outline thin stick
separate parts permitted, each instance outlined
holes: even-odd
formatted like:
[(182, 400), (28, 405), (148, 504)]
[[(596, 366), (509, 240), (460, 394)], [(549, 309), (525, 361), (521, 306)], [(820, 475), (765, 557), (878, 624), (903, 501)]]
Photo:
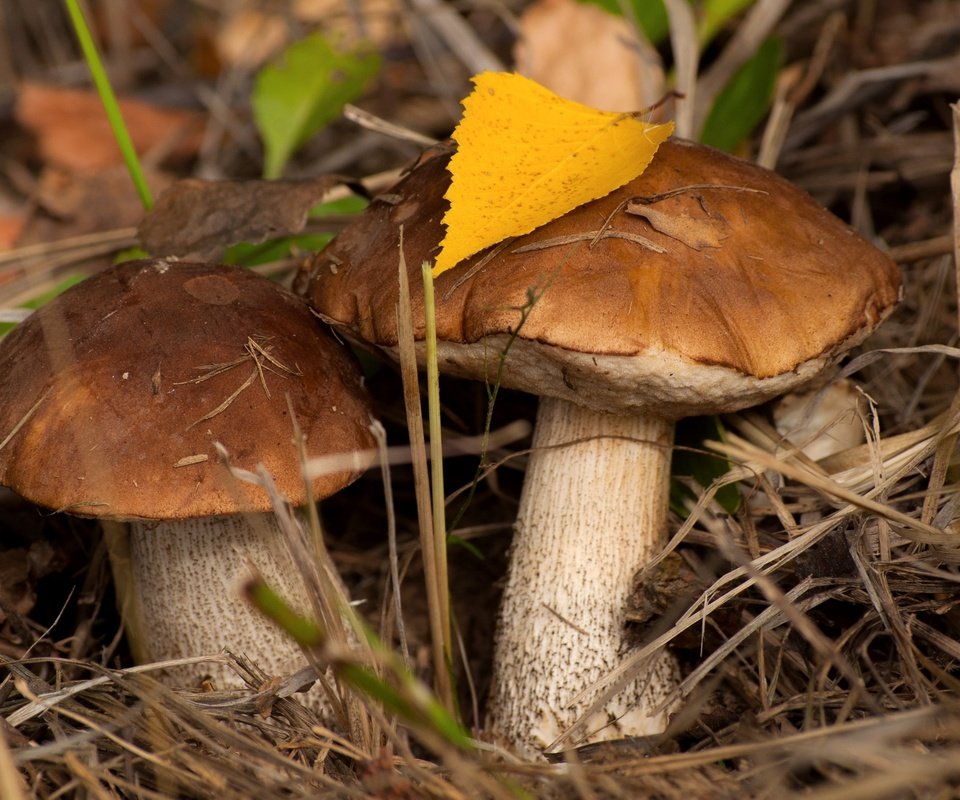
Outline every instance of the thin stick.
[[(946, 481), (948, 468), (957, 440), (957, 434), (953, 433), (945, 436), (938, 444), (928, 482), (928, 492), (922, 505), (921, 520), (925, 525), (933, 523), (937, 512), (942, 489)], [(951, 104), (953, 123), (954, 160), (950, 176), (953, 206), (954, 260), (955, 275), (960, 278), (960, 104)], [(960, 395), (954, 397), (949, 412), (950, 416), (955, 416), (960, 409)], [(955, 288), (960, 298), (960, 284)], [(960, 319), (958, 319), (958, 330), (960, 330)], [(960, 305), (957, 313), (960, 315)]]
[[(448, 457), (472, 455), (481, 455), (514, 443), (530, 435), (532, 427), (528, 420), (519, 419), (488, 433), (472, 436), (454, 437), (443, 442), (443, 456)], [(323, 475), (366, 468), (381, 455), (377, 448), (370, 448), (309, 458), (306, 467), (308, 477), (314, 479)], [(390, 445), (382, 455), (390, 465), (415, 463), (418, 456), (409, 445)], [(419, 404), (419, 391), (416, 396)], [(424, 486), (428, 487), (429, 483), (425, 481)]]
[(374, 421), (370, 427), (376, 441), (380, 457), (380, 463), (387, 519), (390, 578), (398, 636), (404, 662), (409, 668), (412, 664), (409, 652), (403, 618), (400, 585), (400, 576), (396, 528), (396, 520), (389, 461), (387, 457), (386, 431), (380, 421)]
[[(953, 126), (954, 160), (950, 178), (952, 192), (953, 212), (953, 239), (954, 269), (960, 276), (960, 103), (955, 103), (950, 106), (952, 112)], [(960, 282), (958, 282), (957, 291), (960, 298)], [(958, 305), (958, 316), (960, 316), (960, 305)]]
[(830, 479), (804, 469), (797, 465), (787, 463), (753, 446), (731, 433), (727, 442), (706, 442), (706, 446), (732, 460), (755, 463), (765, 469), (772, 469), (790, 478), (852, 505), (871, 512), (903, 526), (900, 534), (914, 542), (950, 547), (957, 545), (957, 538), (906, 514), (867, 497), (859, 495)]
[[(423, 279), (428, 407), (430, 435), (429, 444), (431, 455), (431, 479), (433, 518), (433, 540), (442, 626), (443, 655), (446, 660), (443, 670), (448, 671), (451, 663), (451, 631), (447, 559), (445, 505), (440, 408), (435, 305), (432, 265), (427, 261), (421, 265)], [(453, 711), (453, 707), (448, 705), (448, 710)]]
[(677, 135), (684, 138), (696, 138), (695, 115), (697, 85), (696, 76), (699, 59), (699, 47), (696, 32), (696, 24), (689, 4), (680, 0), (665, 0), (664, 4), (668, 13), (670, 26), (670, 40), (674, 59), (676, 78), (675, 90), (684, 98), (677, 101), (675, 114)]
[(11, 800), (26, 800), (27, 796), (22, 779), (17, 769), (9, 748), (4, 731), (0, 728), (0, 795)]
[(439, 594), (433, 542), (433, 519), (427, 470), (427, 459), (420, 398), (414, 334), (407, 269), (403, 251), (403, 230), (401, 226), (399, 256), (399, 294), (397, 312), (399, 357), (414, 479), (421, 547), (434, 668), (435, 688), (440, 701), (447, 710), (452, 710), (452, 690), (444, 657), (443, 638), (443, 618)]

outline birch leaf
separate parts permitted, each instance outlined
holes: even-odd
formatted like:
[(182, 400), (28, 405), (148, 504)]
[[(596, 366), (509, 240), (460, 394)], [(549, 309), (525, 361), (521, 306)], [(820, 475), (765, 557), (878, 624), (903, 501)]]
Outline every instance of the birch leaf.
[(319, 33), (288, 46), (281, 60), (260, 70), (255, 79), (251, 101), (254, 117), (264, 142), (264, 177), (270, 179), (279, 177), (293, 152), (337, 116), (345, 104), (358, 97), (379, 69), (380, 59), (378, 55), (361, 50), (345, 51)]
[(453, 136), (459, 147), (449, 163), (453, 181), (445, 196), (451, 205), (443, 220), (447, 230), (433, 271), (436, 276), (477, 252), (510, 237), (525, 234), (583, 204), (607, 194), (643, 173), (661, 143), (672, 133), (673, 123), (653, 124), (642, 121), (636, 113), (603, 112), (560, 97), (531, 80), (515, 74), (484, 72), (472, 78), (476, 89), (464, 100), (464, 115)]

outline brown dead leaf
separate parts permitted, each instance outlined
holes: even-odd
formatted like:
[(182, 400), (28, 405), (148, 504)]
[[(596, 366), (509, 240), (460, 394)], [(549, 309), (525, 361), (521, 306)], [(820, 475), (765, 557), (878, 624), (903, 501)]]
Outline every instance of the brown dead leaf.
[[(38, 182), (37, 202), (40, 207), (52, 216), (74, 223), (73, 235), (136, 225), (143, 215), (143, 205), (125, 166), (117, 165), (93, 174), (76, 174), (57, 169), (47, 169), (43, 171)], [(152, 193), (161, 193), (174, 180), (170, 174), (147, 168), (144, 171), (147, 184)]]
[(655, 230), (680, 242), (690, 248), (699, 251), (709, 247), (713, 248), (720, 247), (725, 237), (721, 229), (723, 223), (719, 220), (705, 216), (697, 217), (693, 215), (685, 208), (675, 207), (670, 210), (661, 210), (637, 200), (628, 203), (625, 208), (626, 212), (644, 218)]
[(0, 215), (0, 251), (9, 250), (14, 246), (24, 227), (26, 220), (26, 213), (6, 213)]
[[(96, 173), (76, 173), (55, 169), (45, 169), (39, 179), (36, 197), (37, 211), (26, 222), (17, 241), (17, 245), (46, 242), (137, 225), (143, 216), (143, 206), (124, 166), (114, 166)], [(170, 175), (155, 170), (144, 169), (148, 185), (153, 193), (161, 192), (171, 181)]]
[(226, 247), (239, 242), (258, 243), (268, 239), (297, 233), (304, 229), (310, 208), (320, 202), (333, 187), (344, 181), (338, 176), (329, 175), (308, 180), (264, 181), (210, 181), (187, 179), (174, 183), (160, 195), (154, 207), (143, 220), (138, 231), (142, 246), (154, 256), (176, 256), (182, 258), (197, 258), (204, 261), (218, 260)]
[[(94, 91), (55, 87), (29, 82), (20, 84), (14, 111), (16, 121), (36, 137), (41, 157), (47, 164), (78, 172), (95, 172), (123, 162), (99, 98)], [(120, 108), (136, 149), (142, 160), (156, 164), (190, 158), (199, 150), (205, 118), (199, 113), (182, 109), (163, 108), (133, 99), (120, 99)]]
[(596, 6), (569, 0), (539, 0), (527, 8), (520, 20), (520, 36), (513, 52), (517, 70), (564, 97), (599, 109), (611, 111), (636, 111), (655, 105), (666, 93), (663, 68), (658, 53), (645, 39), (641, 39), (627, 21)]

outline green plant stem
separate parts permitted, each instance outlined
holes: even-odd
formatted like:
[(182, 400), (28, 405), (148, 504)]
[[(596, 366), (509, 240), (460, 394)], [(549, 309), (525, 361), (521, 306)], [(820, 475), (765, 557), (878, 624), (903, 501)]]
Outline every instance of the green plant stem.
[(431, 459), (431, 486), (433, 517), (433, 537), (437, 580), (440, 590), (440, 609), (441, 613), (444, 657), (449, 668), (452, 649), (448, 583), (445, 502), (443, 471), (442, 436), (441, 431), (435, 305), (432, 266), (429, 262), (423, 262), (422, 267), (424, 290), (425, 337), (429, 428), (429, 443)]
[(331, 643), (327, 631), (322, 624), (301, 615), (260, 577), (254, 577), (244, 585), (244, 593), (253, 605), (304, 647), (312, 650), (323, 667), (330, 666), (338, 677), (366, 697), (377, 702), (389, 713), (396, 714), (427, 742), (439, 740), (462, 750), (472, 750), (474, 745), (468, 734), (457, 721), (414, 676), (403, 662), (359, 621), (356, 636), (367, 643), (369, 654), (367, 659), (358, 658), (355, 651)]
[(153, 200), (130, 136), (121, 114), (118, 103), (97, 48), (77, 0), (64, 0), (78, 40), (123, 158), (145, 209), (150, 210), (153, 205)]

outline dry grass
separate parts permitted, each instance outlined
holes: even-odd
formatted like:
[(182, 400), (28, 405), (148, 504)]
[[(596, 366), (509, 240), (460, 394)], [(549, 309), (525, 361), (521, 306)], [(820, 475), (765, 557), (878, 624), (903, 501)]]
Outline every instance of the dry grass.
[[(274, 681), (238, 657), (221, 655), (251, 687), (231, 692), (174, 690), (155, 681), (152, 668), (133, 668), (120, 638), (101, 546), (84, 523), (36, 517), (8, 497), (0, 511), (5, 564), (13, 564), (14, 530), (36, 529), (31, 558), (60, 535), (47, 579), (35, 578), (41, 600), (26, 614), (4, 601), (0, 646), (0, 797), (109, 798), (485, 797), (852, 798), (960, 796), (960, 572), (956, 442), (960, 427), (955, 219), (960, 209), (960, 176), (948, 183), (960, 128), (949, 105), (960, 92), (955, 54), (960, 46), (957, 2), (794, 3), (775, 25), (786, 41), (796, 81), (784, 84), (762, 139), (763, 158), (864, 232), (888, 244), (904, 269), (907, 293), (897, 314), (842, 368), (870, 399), (862, 416), (867, 444), (821, 462), (812, 463), (774, 431), (766, 408), (725, 417), (728, 474), (699, 491), (685, 518), (673, 517), (669, 551), (645, 573), (654, 630), (607, 685), (630, 679), (649, 653), (668, 645), (684, 664), (683, 707), (662, 737), (587, 746), (548, 763), (522, 761), (489, 745), (460, 749), (419, 721), (398, 722), (367, 694), (339, 685), (349, 722), (335, 725), (304, 709), (291, 692), (298, 680)], [(430, 682), (430, 617), (418, 551), (416, 480), (404, 466), (391, 467), (393, 502), (385, 508), (379, 476), (370, 475), (324, 509), (331, 529), (329, 560), (314, 564), (308, 579), (321, 586), (329, 569), (342, 573), (363, 615), (426, 682)], [(489, 642), (503, 560), (524, 457), (509, 436), (498, 442), (457, 535), (483, 551), (483, 561), (459, 547), (451, 550), (452, 611), (461, 715), (476, 733), (489, 673)], [(486, 423), (483, 391), (454, 381), (443, 384), (444, 423), (452, 434), (477, 435)], [(402, 441), (405, 416), (398, 376), (383, 369), (370, 379), (390, 442)], [(35, 248), (0, 256), (5, 306), (37, 281)], [(476, 460), (447, 461), (451, 519), (476, 466)], [(503, 391), (493, 425), (530, 417), (531, 401)], [(470, 62), (491, 57), (479, 28), (455, 31)], [(734, 515), (716, 503), (716, 490), (734, 481), (745, 501)], [(43, 279), (76, 262), (76, 252), (63, 247), (43, 262)], [(129, 230), (77, 242), (101, 253), (129, 240)], [(392, 658), (371, 649), (361, 659), (383, 675), (393, 674)], [(349, 137), (333, 132), (327, 156), (350, 149)], [(440, 80), (430, 59), (425, 84), (446, 87), (466, 76)], [(341, 651), (315, 648), (319, 661), (351, 660)], [(449, 52), (428, 36), (417, 43), (448, 60)], [(397, 165), (368, 158), (369, 172)], [(431, 113), (449, 102), (445, 87)], [(410, 106), (425, 100), (409, 89)]]

